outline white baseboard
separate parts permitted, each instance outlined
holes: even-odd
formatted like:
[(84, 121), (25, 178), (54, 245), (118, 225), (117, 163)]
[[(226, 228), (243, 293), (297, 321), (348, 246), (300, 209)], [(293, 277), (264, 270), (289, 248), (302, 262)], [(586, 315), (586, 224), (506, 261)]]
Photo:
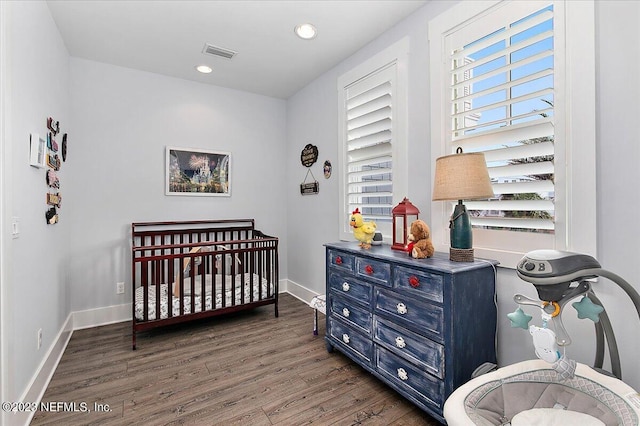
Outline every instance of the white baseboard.
[(289, 292), (287, 291), (288, 287), (288, 280), (284, 279), (280, 279), (278, 282), (278, 293), (280, 294)]
[[(131, 303), (125, 304), (74, 312), (70, 313), (57, 337), (52, 344), (46, 356), (31, 381), (21, 401), (39, 403), (54, 373), (72, 335), (72, 331), (132, 320), (132, 314)], [(308, 304), (317, 293), (299, 284), (289, 280), (281, 280), (279, 284), (279, 293), (288, 293), (302, 301)], [(9, 416), (12, 425), (29, 425), (34, 413), (23, 412), (15, 413), (15, 417)]]
[(120, 322), (129, 321), (132, 319), (132, 306), (130, 302), (126, 304), (116, 305), (106, 307), (73, 312), (73, 330), (77, 330), (111, 324)]
[[(131, 304), (119, 305), (70, 313), (35, 374), (20, 401), (31, 403), (40, 403), (43, 396), (74, 331), (77, 330), (130, 320), (132, 315)], [(28, 425), (32, 419), (35, 411), (26, 411), (10, 414), (5, 418), (13, 425)]]
[[(132, 309), (130, 303), (123, 304), (81, 311), (76, 311), (71, 314), (72, 318), (72, 330), (78, 330), (111, 324), (121, 322), (132, 320)], [(279, 293), (288, 293), (301, 300), (307, 303), (317, 294), (294, 282), (284, 279), (279, 281)]]
[(303, 286), (290, 280), (287, 280), (286, 292), (297, 298), (302, 301), (308, 304), (314, 297), (320, 294)]
[[(73, 314), (69, 314), (64, 324), (48, 351), (41, 364), (32, 378), (31, 382), (27, 388), (20, 401), (27, 403), (39, 403), (46, 390), (51, 379), (65, 350), (73, 332), (72, 324), (73, 322)], [(28, 425), (36, 411), (28, 410), (24, 410), (26, 411), (13, 413), (13, 416), (10, 415), (10, 424), (21, 425)]]

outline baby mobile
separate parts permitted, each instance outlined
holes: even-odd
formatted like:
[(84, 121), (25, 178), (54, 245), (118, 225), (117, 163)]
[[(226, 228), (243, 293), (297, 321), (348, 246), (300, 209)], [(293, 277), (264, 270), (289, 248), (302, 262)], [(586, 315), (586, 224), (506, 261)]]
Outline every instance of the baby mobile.
[[(570, 304), (577, 312), (578, 319), (589, 319), (596, 323), (600, 320), (599, 316), (605, 310), (601, 305), (594, 303), (591, 299), (597, 299), (591, 288), (591, 284), (587, 280), (583, 280), (575, 287), (557, 285), (550, 289), (543, 286), (536, 286), (539, 296), (546, 300), (536, 300), (520, 294), (514, 295), (514, 301), (519, 305), (514, 312), (507, 314), (513, 328), (522, 328), (529, 331), (532, 337), (536, 356), (552, 365), (553, 369), (558, 373), (560, 379), (564, 380), (573, 377), (576, 367), (575, 360), (568, 358), (565, 353), (566, 347), (571, 344), (571, 340), (564, 326), (562, 319), (563, 308), (569, 301), (581, 295), (581, 301)], [(522, 309), (523, 304), (539, 308), (541, 313), (542, 326), (528, 325), (533, 316), (526, 314)], [(521, 269), (526, 263), (522, 262), (517, 268)]]

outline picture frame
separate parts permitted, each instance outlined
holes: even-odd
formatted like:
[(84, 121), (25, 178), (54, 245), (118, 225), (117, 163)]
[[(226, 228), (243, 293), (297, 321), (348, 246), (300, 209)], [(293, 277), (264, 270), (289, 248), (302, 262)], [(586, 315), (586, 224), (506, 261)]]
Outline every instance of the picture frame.
[(40, 138), (39, 134), (35, 133), (30, 133), (30, 165), (34, 167), (40, 168), (44, 168), (46, 163), (47, 149), (47, 145), (44, 139)]
[(165, 156), (165, 195), (200, 196), (231, 196), (231, 152), (191, 148), (171, 147), (167, 146)]

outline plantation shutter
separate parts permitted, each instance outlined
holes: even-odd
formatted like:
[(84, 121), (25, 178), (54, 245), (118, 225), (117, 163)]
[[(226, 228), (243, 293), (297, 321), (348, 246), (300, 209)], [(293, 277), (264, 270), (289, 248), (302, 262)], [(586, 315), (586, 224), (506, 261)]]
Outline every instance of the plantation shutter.
[(450, 66), (450, 110), (449, 149), (453, 154), (458, 146), (465, 152), (484, 152), (495, 196), (490, 200), (465, 201), (474, 226), (488, 229), (550, 233), (554, 232), (554, 47), (553, 7), (539, 2), (512, 2), (511, 7), (505, 7), (495, 12), (493, 31), (487, 32), (486, 19), (475, 29), (473, 23), (461, 30), (448, 35), (445, 40)]
[(395, 63), (382, 68), (345, 88), (346, 118), (346, 165), (345, 170), (347, 215), (357, 208), (363, 215), (365, 220), (375, 220), (382, 235), (391, 235), (391, 213), (393, 196), (392, 147), (394, 138), (393, 125), (393, 110), (395, 75)]

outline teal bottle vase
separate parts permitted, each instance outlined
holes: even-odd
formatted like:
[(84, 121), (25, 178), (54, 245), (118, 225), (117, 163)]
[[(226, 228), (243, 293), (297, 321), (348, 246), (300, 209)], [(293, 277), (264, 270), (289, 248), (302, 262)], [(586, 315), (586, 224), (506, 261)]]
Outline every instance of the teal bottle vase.
[(460, 199), (456, 205), (450, 221), (450, 233), (451, 247), (459, 249), (472, 249), (472, 230), (470, 217), (463, 203)]

